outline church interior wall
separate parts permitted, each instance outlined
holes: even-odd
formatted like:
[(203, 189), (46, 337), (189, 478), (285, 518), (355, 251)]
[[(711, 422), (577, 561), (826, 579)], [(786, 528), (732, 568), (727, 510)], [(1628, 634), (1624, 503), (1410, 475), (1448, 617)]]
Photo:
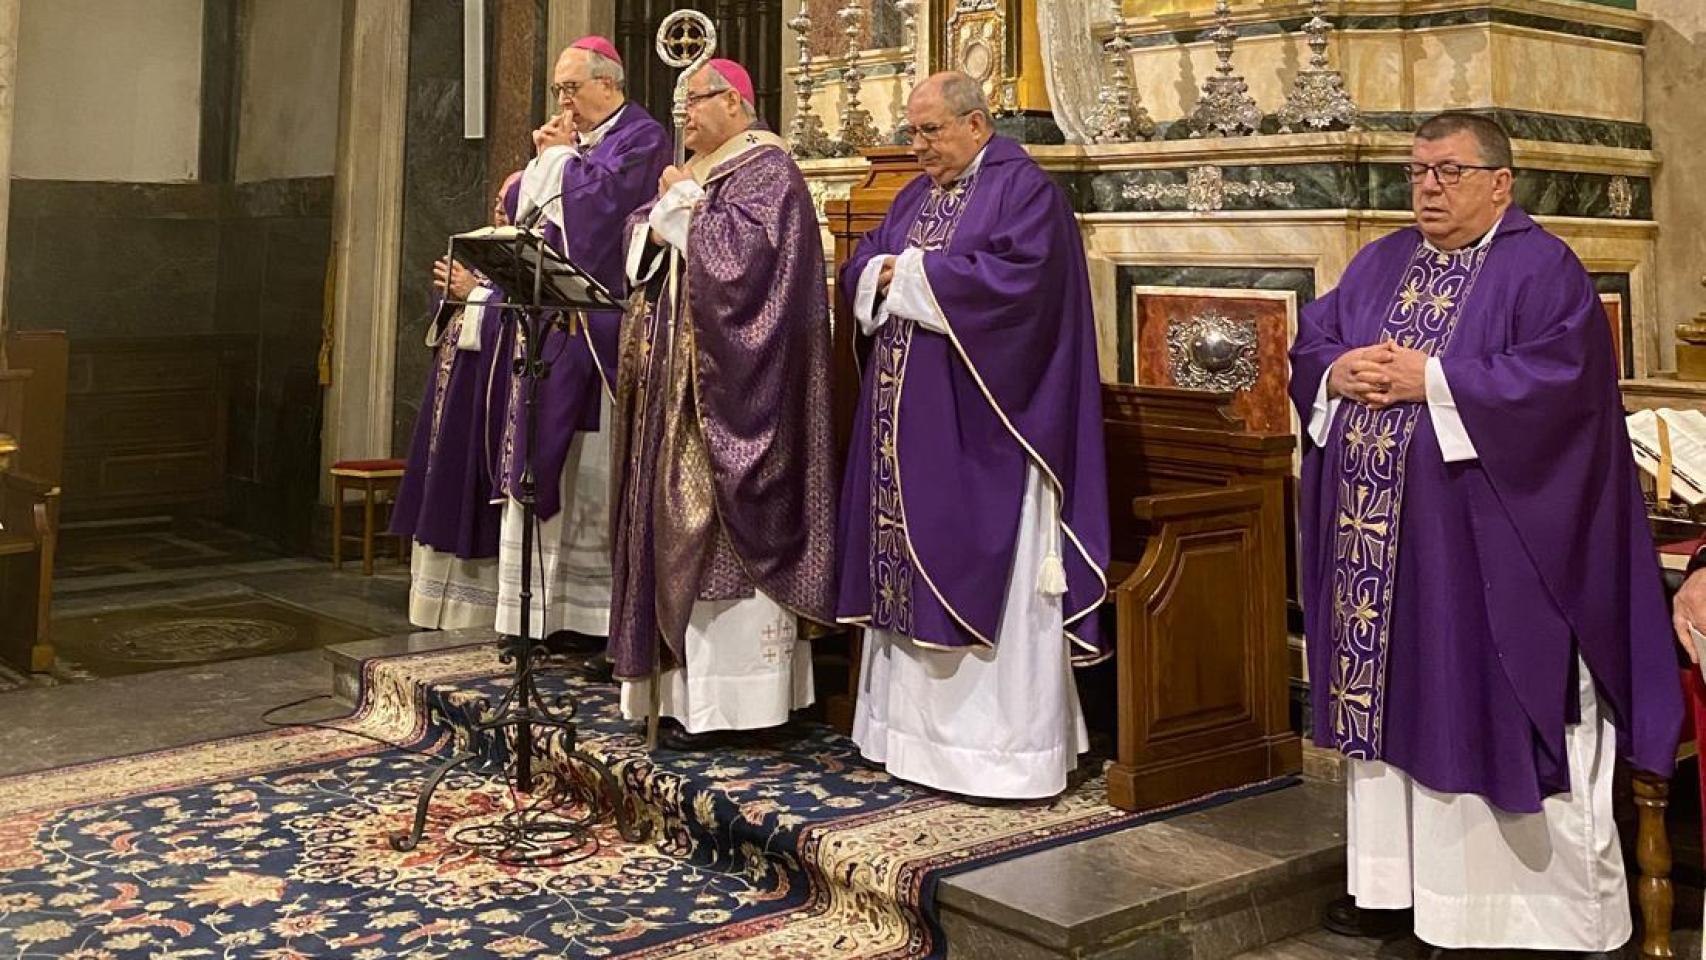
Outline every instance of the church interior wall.
[(201, 96), (202, 0), (134, 0), (120, 5), (100, 0), (25, 0), (20, 13), (19, 93), (14, 120), (13, 176), (27, 179), (151, 183), (189, 182), (197, 178)]
[(317, 367), (324, 319), (326, 271), (331, 252), (333, 174), (339, 106), (338, 69), (343, 29), (343, 4), (330, 0), (283, 4), (273, 0), (241, 0), (234, 7), (234, 127), (227, 135), (231, 175), (222, 212), (219, 287), (220, 326), (251, 344), (234, 399), (227, 491), (229, 515), (238, 526), (299, 550), (308, 546), (318, 482), (318, 431), (322, 406)]
[[(32, 144), (33, 159), (13, 168), (8, 251), (8, 315), (14, 328), (66, 330), (77, 369), (102, 370), (112, 354), (142, 340), (170, 353), (217, 358), (224, 431), (179, 449), (173, 441), (103, 436), (98, 429), (79, 429), (78, 413), (109, 402), (98, 379), (72, 396), (68, 427), (66, 514), (72, 520), (87, 508), (102, 514), (127, 488), (101, 471), (117, 459), (158, 457), (162, 477), (181, 468), (180, 479), (157, 481), (163, 509), (210, 513), (292, 548), (306, 543), (315, 486), (320, 395), (316, 374), (330, 236), (332, 170), (323, 143), (300, 126), (266, 133), (278, 109), (335, 131), (341, 6), (202, 0), (110, 5), (25, 0), (22, 20), (16, 144)], [(294, 70), (276, 57), (276, 45), (302, 42), (311, 36), (314, 62), (330, 57), (331, 78)], [(120, 106), (133, 94), (146, 108), (115, 122), (107, 103), (86, 102), (90, 83)], [(127, 149), (109, 150), (111, 130), (131, 139)], [(101, 282), (89, 282), (89, 264), (100, 264)], [(167, 412), (180, 400), (152, 397)], [(89, 130), (90, 116), (108, 129)]]
[(238, 183), (306, 177), (329, 177), (334, 173), (338, 114), (339, 58), (343, 25), (342, 0), (242, 0), (239, 41), (242, 52), (235, 179)]
[(545, 119), (547, 105), (533, 95), (544, 87), (556, 54), (549, 46), (565, 24), (592, 26), (605, 18), (603, 9), (565, 10), (544, 0), (488, 0), (485, 6), (488, 80), (486, 135), (475, 139), (464, 138), (463, 11), (459, 4), (414, 0), (410, 11), (404, 171), (402, 243), (398, 281), (392, 452), (399, 456), (407, 452), (432, 354), (421, 345), (431, 297), (431, 264), (445, 253), (448, 236), (489, 223), (492, 197), (502, 178), (533, 154), (528, 134)]
[[(1700, 186), (1706, 182), (1706, 156), (1698, 146), (1701, 132), (1706, 126), (1706, 6), (1696, 0), (1641, 0), (1640, 11), (1656, 18), (1648, 40), (1646, 113), (1659, 163), (1654, 185), (1655, 218), (1659, 224), (1656, 246), (1656, 284), (1659, 324), (1664, 329), (1688, 320), (1706, 310), (1706, 193)], [(1674, 340), (1667, 334), (1654, 345), (1658, 369), (1674, 369)]]

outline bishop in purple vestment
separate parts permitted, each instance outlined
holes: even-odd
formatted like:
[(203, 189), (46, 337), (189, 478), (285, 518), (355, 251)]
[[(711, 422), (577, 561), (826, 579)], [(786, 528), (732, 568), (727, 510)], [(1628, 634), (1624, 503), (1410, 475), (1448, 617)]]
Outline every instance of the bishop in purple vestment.
[(827, 297), (819, 223), (803, 177), (779, 137), (754, 128), (753, 89), (744, 68), (718, 59), (690, 78), (686, 144), (696, 155), (686, 169), (672, 168), (661, 178), (659, 200), (631, 220), (628, 267), (639, 291), (623, 332), (613, 446), (615, 582), (610, 648), (628, 716), (659, 711), (679, 724), (669, 742), (679, 746), (705, 745), (693, 735), (776, 726), (812, 700), (810, 647), (799, 635), (797, 617), (827, 622), (833, 613), (834, 493)]
[[(532, 466), (539, 521), (529, 633), (537, 638), (560, 630), (580, 635), (582, 646), (595, 646), (608, 631), (610, 605), (608, 408), (613, 392), (620, 311), (592, 312), (581, 317), (571, 333), (566, 324), (552, 324), (540, 351), (548, 369), (538, 388), (535, 446), (529, 451), (520, 377), (508, 378), (510, 415), (501, 442), (501, 498), (506, 499), (498, 631), (515, 634), (520, 628), (520, 554), (522, 511), (517, 501), (523, 469)], [(631, 212), (654, 196), (657, 180), (671, 156), (669, 133), (638, 104), (625, 99), (623, 65), (612, 44), (600, 37), (586, 37), (570, 45), (556, 63), (552, 88), (562, 112), (533, 135), (538, 153), (523, 177), (521, 222), (539, 224), (547, 240), (619, 298), (627, 296), (620, 237)]]
[(1292, 356), (1292, 397), (1308, 433), (1300, 492), (1303, 593), (1316, 742), (1349, 756), (1350, 895), (1329, 912), (1329, 926), (1351, 932), (1411, 919), (1421, 939), (1447, 948), (1615, 949), (1630, 935), (1630, 917), (1610, 795), (1614, 758), (1662, 775), (1672, 768), (1682, 712), (1675, 651), (1624, 423), (1607, 323), (1590, 277), (1572, 251), (1511, 202), (1510, 141), (1494, 122), (1475, 115), (1446, 114), (1419, 128), (1408, 167), (1418, 224), (1370, 244), (1352, 261), (1338, 288), (1305, 309)]
[[(439, 306), (427, 335), (427, 344), (435, 353), (391, 522), (391, 533), (412, 539), (410, 621), (423, 628), (452, 629), (492, 625), (497, 602), (497, 560), (501, 511), (491, 500), (497, 442), (504, 426), (504, 393), (492, 389), (494, 371), (502, 384), (514, 328), (506, 322), (496, 290), (480, 284), (462, 265), (441, 261), (435, 267), (435, 285), (453, 300), (470, 302), (467, 307)], [(508, 177), (494, 202), (494, 222), (500, 227), (513, 221), (519, 196), (520, 172)]]
[(867, 627), (854, 736), (866, 756), (904, 778), (958, 793), (1020, 800), (1060, 793), (1087, 742), (1070, 664), (1096, 662), (1112, 652), (1093, 615), (1105, 596), (1110, 537), (1096, 344), (1085, 253), (1068, 198), (1016, 142), (994, 134), (980, 84), (961, 73), (933, 76), (914, 93), (906, 111), (925, 172), (899, 193), (882, 225), (862, 239), (839, 277), (869, 342), (840, 507), (839, 617)]

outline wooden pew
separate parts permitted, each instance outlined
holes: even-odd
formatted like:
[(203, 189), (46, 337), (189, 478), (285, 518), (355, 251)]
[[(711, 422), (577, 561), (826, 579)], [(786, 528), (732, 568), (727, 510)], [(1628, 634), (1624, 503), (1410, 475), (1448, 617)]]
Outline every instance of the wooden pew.
[(50, 632), (52, 569), (54, 553), (53, 502), (57, 495), (20, 471), (28, 452), (26, 398), (31, 378), (30, 370), (11, 368), (0, 371), (0, 659), (19, 669), (32, 672), (49, 670), (54, 658)]

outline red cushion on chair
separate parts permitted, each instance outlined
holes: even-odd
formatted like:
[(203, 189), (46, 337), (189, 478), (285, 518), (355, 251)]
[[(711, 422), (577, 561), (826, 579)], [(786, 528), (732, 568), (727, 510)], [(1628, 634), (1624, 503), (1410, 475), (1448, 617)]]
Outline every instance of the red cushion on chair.
[(334, 462), (331, 469), (331, 474), (364, 478), (378, 478), (402, 475), (406, 463), (400, 459), (368, 459), (366, 460), (346, 460)]

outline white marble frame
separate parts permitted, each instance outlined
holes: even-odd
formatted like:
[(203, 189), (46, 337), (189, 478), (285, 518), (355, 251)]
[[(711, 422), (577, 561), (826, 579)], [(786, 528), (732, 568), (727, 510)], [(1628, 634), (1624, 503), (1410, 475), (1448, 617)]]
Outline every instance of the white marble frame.
[[(366, 459), (391, 455), (404, 170), (404, 135), (407, 105), (409, 4), (368, 2), (346, 5), (340, 88), (340, 114), (333, 210), (334, 275), (329, 372), (321, 440), (322, 468), (342, 459)], [(321, 503), (331, 502), (331, 485), (328, 470), (321, 469)]]

